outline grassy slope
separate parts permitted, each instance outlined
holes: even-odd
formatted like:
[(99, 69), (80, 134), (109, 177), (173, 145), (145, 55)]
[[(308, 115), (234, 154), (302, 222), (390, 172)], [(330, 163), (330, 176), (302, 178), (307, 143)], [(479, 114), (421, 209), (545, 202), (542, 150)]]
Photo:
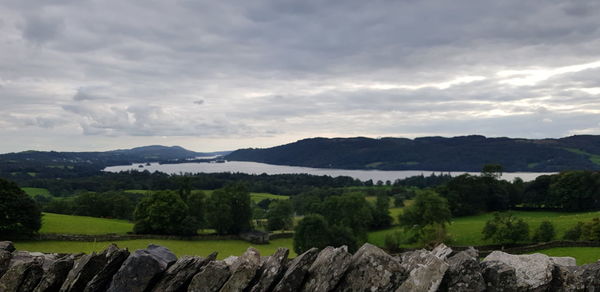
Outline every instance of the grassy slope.
[(64, 215), (49, 213), (44, 213), (42, 220), (42, 226), (40, 233), (73, 234), (84, 234), (93, 235), (114, 233), (117, 234), (124, 234), (133, 230), (133, 224), (124, 220), (98, 218), (81, 216)]
[[(218, 240), (196, 241), (164, 240), (149, 239), (135, 240), (120, 241), (114, 242), (120, 247), (125, 247), (132, 251), (146, 247), (151, 243), (165, 246), (179, 256), (190, 255), (206, 256), (215, 251), (219, 253), (218, 258), (222, 259), (231, 255), (240, 256), (248, 247), (252, 246), (258, 249), (262, 255), (270, 255), (279, 247), (285, 247), (290, 249), (290, 256), (295, 257), (292, 246), (292, 239), (281, 239), (273, 240), (267, 245), (253, 245), (247, 242), (238, 240), (216, 241)], [(15, 245), (18, 250), (23, 250), (43, 252), (74, 253), (81, 252), (88, 253), (101, 251), (108, 246), (109, 242), (81, 242), (59, 241), (31, 241), (27, 242), (16, 242)]]
[(30, 196), (33, 197), (39, 195), (41, 195), (45, 197), (49, 197), (51, 196), (50, 192), (47, 189), (43, 188), (39, 188), (25, 187), (21, 189)]
[(569, 256), (574, 257), (577, 261), (577, 265), (582, 265), (596, 262), (600, 257), (600, 247), (571, 247), (567, 248), (555, 248), (543, 250), (537, 252), (552, 256)]
[[(532, 212), (520, 211), (512, 213), (516, 216), (522, 218), (529, 223), (531, 235), (543, 220), (550, 220), (554, 224), (557, 234), (557, 238), (562, 238), (565, 231), (573, 226), (579, 221), (588, 221), (595, 217), (600, 217), (600, 212), (574, 213), (546, 212)], [(456, 218), (448, 228), (449, 232), (454, 240), (453, 245), (483, 245), (491, 243), (481, 239), (481, 232), (487, 220), (491, 218), (491, 213), (480, 215)], [(369, 233), (369, 242), (382, 246), (384, 241), (385, 235), (400, 230), (398, 227), (390, 229), (373, 232)]]

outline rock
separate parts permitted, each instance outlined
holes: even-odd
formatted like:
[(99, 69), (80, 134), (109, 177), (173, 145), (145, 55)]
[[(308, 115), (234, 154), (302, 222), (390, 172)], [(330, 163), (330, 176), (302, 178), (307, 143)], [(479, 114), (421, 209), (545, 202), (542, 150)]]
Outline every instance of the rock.
[(19, 251), (15, 251), (12, 253), (12, 257), (9, 266), (9, 268), (13, 266), (25, 263), (33, 262), (34, 261), (43, 264), (46, 260), (47, 259), (51, 260), (55, 257), (52, 255), (46, 255), (42, 253), (36, 252)]
[(343, 246), (338, 248), (327, 247), (321, 251), (309, 269), (305, 285), (302, 291), (326, 292), (334, 289), (345, 273), (352, 259), (352, 255), (347, 250), (347, 246)]
[(158, 292), (165, 291), (186, 291), (193, 277), (198, 273), (201, 268), (209, 262), (216, 260), (217, 253), (213, 253), (206, 258), (198, 257), (183, 257), (170, 267), (167, 270), (158, 283), (152, 290)]
[(8, 271), (9, 267), (12, 257), (12, 253), (5, 250), (0, 250), (0, 277), (2, 277), (2, 275)]
[(481, 263), (482, 271), (482, 275), (486, 284), (487, 291), (494, 292), (514, 292), (518, 291), (517, 283), (517, 279), (515, 269), (506, 264), (502, 262), (496, 261), (486, 261)]
[[(396, 291), (436, 291), (440, 285), (443, 279), (445, 273), (448, 268), (448, 264), (433, 253), (426, 250), (418, 250), (413, 252), (403, 253), (401, 256), (402, 261), (401, 266), (411, 273)], [(441, 256), (445, 256), (445, 253), (441, 253)]]
[(551, 283), (550, 291), (564, 292), (571, 291), (600, 291), (600, 262), (595, 263), (581, 266), (566, 266), (556, 265), (553, 274), (553, 279)]
[(342, 291), (393, 291), (398, 288), (403, 281), (407, 278), (408, 272), (400, 265), (399, 261), (388, 254), (376, 246), (366, 243), (353, 255), (350, 265), (345, 275), (341, 281), (337, 290)]
[(160, 246), (151, 244), (145, 249), (137, 250), (126, 259), (123, 264), (114, 276), (107, 291), (116, 292), (128, 291), (133, 292), (142, 292), (149, 289), (156, 277), (162, 273), (177, 260), (176, 256), (167, 248)]
[(106, 263), (98, 273), (89, 281), (84, 290), (84, 292), (97, 292), (106, 291), (111, 281), (113, 277), (130, 254), (130, 252), (126, 249), (119, 249), (115, 244), (111, 244), (103, 253), (106, 258)]
[(0, 241), (0, 250), (3, 250), (11, 253), (15, 251), (16, 250), (14, 246), (13, 242), (9, 241)]
[(64, 257), (64, 258), (53, 262), (45, 271), (43, 276), (40, 282), (33, 291), (36, 292), (50, 292), (59, 291), (67, 276), (69, 272), (72, 268), (74, 264), (74, 260), (70, 257)]
[(224, 261), (212, 261), (207, 264), (203, 267), (200, 270), (192, 279), (187, 291), (190, 292), (210, 292), (219, 291), (226, 281), (227, 281), (231, 274), (229, 267)]
[(485, 282), (481, 273), (481, 269), (478, 258), (478, 251), (470, 247), (469, 249), (458, 253), (447, 260), (449, 266), (446, 272), (441, 285), (444, 291), (454, 292), (469, 291), (485, 291), (486, 287)]
[(494, 251), (482, 261), (500, 261), (514, 268), (517, 279), (517, 285), (520, 290), (542, 290), (549, 286), (552, 279), (552, 273), (554, 269), (554, 264), (547, 255), (539, 254), (539, 253), (527, 255), (513, 255), (498, 251)]
[(71, 291), (76, 292), (83, 291), (88, 283), (100, 272), (107, 263), (106, 251), (99, 254), (94, 253), (87, 255), (85, 255), (76, 261), (72, 269), (67, 276), (60, 290), (62, 292), (69, 292)]
[(576, 259), (572, 257), (550, 257), (550, 261), (555, 265), (564, 266), (576, 266)]
[(275, 287), (273, 291), (276, 292), (292, 292), (300, 290), (310, 267), (316, 258), (319, 252), (317, 248), (312, 248), (292, 260), (289, 264), (285, 273), (282, 278), (279, 282)]
[(260, 276), (257, 281), (256, 285), (253, 286), (251, 290), (253, 292), (261, 292), (272, 291), (272, 288), (277, 284), (284, 272), (288, 258), (289, 252), (288, 248), (278, 248), (273, 255), (267, 258), (263, 264), (260, 272)]
[(43, 270), (41, 262), (37, 261), (30, 261), (32, 262), (19, 263), (11, 267), (0, 279), (0, 291), (5, 292), (15, 292), (19, 291), (28, 292), (33, 290), (37, 286), (43, 275)]
[(446, 244), (440, 243), (442, 244), (437, 245), (431, 252), (433, 255), (443, 260), (444, 260), (453, 253), (453, 250), (445, 245)]
[(600, 262), (596, 262), (596, 263), (584, 265), (577, 268), (575, 272), (581, 281), (584, 285), (586, 291), (600, 291)]
[(223, 286), (220, 291), (241, 291), (247, 288), (248, 286), (254, 278), (257, 272), (261, 266), (261, 260), (259, 251), (251, 247), (250, 246), (244, 254), (237, 259), (230, 268), (231, 272), (232, 272), (231, 276)]
[(226, 258), (222, 261), (225, 263), (229, 266), (235, 265), (234, 264), (238, 259), (240, 257), (236, 256), (230, 256)]

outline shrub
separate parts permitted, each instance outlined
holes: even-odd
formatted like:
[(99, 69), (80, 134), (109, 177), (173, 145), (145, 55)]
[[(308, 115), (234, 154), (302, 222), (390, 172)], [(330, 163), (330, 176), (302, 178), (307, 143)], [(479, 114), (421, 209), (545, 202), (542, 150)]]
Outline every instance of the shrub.
[(584, 223), (582, 227), (582, 229), (581, 236), (583, 240), (592, 241), (600, 241), (600, 218), (593, 218), (591, 222)]
[(307, 215), (299, 222), (295, 229), (293, 241), (294, 250), (298, 255), (314, 247), (321, 249), (329, 245), (330, 241), (329, 231), (329, 227), (324, 217), (320, 215)]
[(548, 242), (553, 240), (556, 234), (555, 231), (553, 224), (549, 221), (543, 221), (538, 228), (534, 234), (534, 235), (532, 239), (534, 242)]
[(582, 230), (584, 223), (582, 222), (578, 222), (575, 226), (570, 229), (568, 229), (565, 233), (562, 239), (576, 241), (581, 239), (582, 235)]
[(511, 213), (501, 213), (495, 212), (492, 218), (486, 222), (486, 224), (482, 232), (484, 241), (489, 239), (496, 243), (505, 244), (510, 243), (514, 243), (527, 240), (529, 237), (529, 225), (522, 219), (514, 217)]

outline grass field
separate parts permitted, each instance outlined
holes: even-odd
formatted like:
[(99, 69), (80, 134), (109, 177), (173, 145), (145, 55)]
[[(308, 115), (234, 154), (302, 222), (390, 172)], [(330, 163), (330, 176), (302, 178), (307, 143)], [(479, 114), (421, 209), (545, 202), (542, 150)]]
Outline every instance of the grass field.
[(569, 256), (574, 257), (577, 261), (577, 265), (582, 265), (596, 262), (600, 257), (600, 247), (570, 247), (566, 248), (555, 248), (536, 251), (550, 256)]
[[(547, 220), (553, 222), (557, 235), (557, 239), (561, 239), (566, 230), (572, 227), (579, 221), (589, 221), (595, 217), (600, 217), (600, 212), (572, 213), (525, 211), (514, 211), (514, 215), (525, 220), (529, 225), (531, 235), (536, 230), (541, 222)], [(448, 227), (448, 231), (454, 240), (451, 244), (462, 246), (491, 244), (491, 242), (482, 240), (482, 230), (487, 220), (493, 217), (491, 213), (481, 215), (455, 218)], [(369, 242), (377, 245), (382, 246), (384, 242), (385, 235), (393, 233), (402, 229), (395, 227), (390, 229), (373, 232), (369, 233)]]
[(71, 234), (81, 234), (94, 235), (114, 233), (117, 234), (124, 234), (133, 230), (133, 224), (124, 220), (98, 218), (90, 217), (65, 215), (49, 213), (44, 213), (42, 220), (42, 227), (39, 233)]
[[(289, 198), (289, 196), (277, 195), (269, 193), (250, 193), (251, 199), (254, 203), (257, 203), (265, 199), (282, 200), (290, 199)], [(139, 193), (143, 194), (155, 192), (157, 191), (149, 190), (127, 190), (124, 192), (133, 193)], [(192, 192), (202, 191), (203, 192), (208, 196), (213, 195), (211, 194), (215, 191), (213, 190), (193, 190)]]
[[(178, 256), (189, 255), (206, 256), (215, 251), (219, 253), (218, 258), (222, 259), (232, 255), (238, 256), (242, 254), (248, 247), (252, 246), (258, 249), (262, 255), (271, 255), (279, 247), (285, 247), (290, 249), (290, 256), (295, 257), (292, 246), (292, 239), (281, 239), (273, 240), (267, 245), (253, 245), (247, 242), (239, 240), (232, 240), (220, 241), (216, 240), (196, 241), (142, 239), (136, 240), (116, 241), (115, 243), (122, 248), (127, 248), (131, 251), (144, 248), (152, 243), (167, 247)], [(81, 252), (88, 253), (101, 251), (108, 246), (111, 242), (84, 242), (62, 241), (27, 241), (23, 242), (16, 242), (15, 246), (18, 250), (22, 250), (53, 253), (77, 253)]]
[(40, 195), (46, 197), (51, 197), (51, 196), (50, 192), (46, 189), (45, 188), (41, 188), (23, 187), (25, 188), (21, 188), (24, 192), (28, 194), (29, 196), (34, 197), (38, 195)]

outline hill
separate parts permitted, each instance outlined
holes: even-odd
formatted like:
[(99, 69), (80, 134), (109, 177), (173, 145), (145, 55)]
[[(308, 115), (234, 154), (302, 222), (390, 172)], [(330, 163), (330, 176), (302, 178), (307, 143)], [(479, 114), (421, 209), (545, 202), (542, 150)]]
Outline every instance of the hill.
[(582, 135), (556, 139), (489, 138), (477, 135), (447, 138), (443, 137), (427, 137), (411, 139), (401, 138), (387, 138), (375, 139), (362, 137), (350, 138), (314, 138), (301, 140), (293, 143), (265, 149), (243, 149), (232, 152), (225, 159), (235, 161), (249, 161), (273, 164), (323, 168), (397, 170), (473, 171), (480, 171), (485, 164), (494, 163), (503, 165), (506, 171), (550, 172), (575, 169), (600, 170), (600, 136)]
[(205, 153), (190, 151), (178, 146), (164, 146), (154, 145), (127, 149), (116, 150), (101, 152), (67, 152), (45, 151), (27, 151), (15, 153), (0, 154), (0, 177), (19, 181), (30, 178), (58, 178), (81, 177), (96, 174), (107, 166), (122, 165), (136, 163), (185, 161), (199, 157), (206, 157), (226, 154), (230, 152), (219, 152)]

